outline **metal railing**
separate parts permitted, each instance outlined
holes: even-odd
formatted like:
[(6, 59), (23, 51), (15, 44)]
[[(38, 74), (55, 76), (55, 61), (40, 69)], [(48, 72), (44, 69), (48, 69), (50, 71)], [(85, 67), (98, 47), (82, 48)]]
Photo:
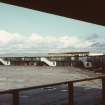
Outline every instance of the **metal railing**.
[(105, 100), (104, 102), (105, 98), (105, 76), (103, 75), (101, 76), (100, 76), (92, 78), (81, 79), (79, 80), (69, 81), (53, 84), (43, 85), (41, 86), (29, 87), (18, 89), (14, 89), (3, 91), (0, 92), (0, 94), (8, 94), (8, 93), (13, 95), (13, 105), (20, 105), (20, 99), (19, 94), (21, 91), (25, 91), (33, 89), (42, 88), (50, 86), (54, 86), (64, 84), (68, 84), (68, 91), (69, 89), (68, 94), (68, 105), (74, 105), (74, 83), (86, 81), (96, 80), (97, 79), (101, 79), (102, 81), (102, 105), (105, 105)]

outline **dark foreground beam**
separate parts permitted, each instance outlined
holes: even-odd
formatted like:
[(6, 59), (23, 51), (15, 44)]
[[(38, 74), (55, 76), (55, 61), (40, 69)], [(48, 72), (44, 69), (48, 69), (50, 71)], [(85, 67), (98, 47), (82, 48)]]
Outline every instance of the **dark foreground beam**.
[(54, 14), (63, 16), (76, 19), (85, 21), (94, 23), (98, 24), (103, 25), (105, 26), (105, 16), (104, 11), (105, 9), (104, 0), (0, 0), (2, 2), (11, 4), (24, 7), (29, 8), (36, 10), (42, 11)]

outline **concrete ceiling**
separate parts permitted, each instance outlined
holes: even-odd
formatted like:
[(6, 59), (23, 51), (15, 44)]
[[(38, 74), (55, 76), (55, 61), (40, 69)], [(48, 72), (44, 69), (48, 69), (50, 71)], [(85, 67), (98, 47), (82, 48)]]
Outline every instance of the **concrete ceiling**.
[(105, 5), (103, 1), (101, 0), (82, 0), (84, 1), (80, 0), (0, 0), (2, 2), (8, 3), (11, 4), (20, 6), (33, 9), (36, 10), (43, 11), (45, 12), (54, 14), (67, 17), (80, 20), (89, 22), (101, 25), (104, 25), (105, 27)]

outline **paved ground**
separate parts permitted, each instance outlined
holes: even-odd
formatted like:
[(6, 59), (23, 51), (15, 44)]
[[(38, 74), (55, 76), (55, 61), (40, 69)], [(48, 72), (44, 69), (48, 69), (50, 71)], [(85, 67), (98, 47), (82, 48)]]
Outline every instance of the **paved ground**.
[[(20, 105), (63, 105), (67, 104), (68, 100), (68, 92), (67, 85), (59, 85), (61, 86), (57, 86), (45, 88), (38, 89), (27, 91), (21, 92), (20, 95)], [(86, 82), (75, 84), (75, 105), (100, 105), (101, 101), (101, 81), (97, 80), (89, 82)], [(12, 105), (12, 96), (10, 95), (0, 95), (0, 105)], [(89, 73), (89, 75), (93, 75), (93, 73)], [(4, 68), (5, 67), (1, 67), (2, 71)], [(64, 67), (62, 67), (62, 70), (63, 72)], [(81, 72), (84, 73), (85, 73), (85, 71)], [(57, 69), (61, 69), (61, 68), (57, 68)], [(69, 67), (68, 69), (70, 69)]]

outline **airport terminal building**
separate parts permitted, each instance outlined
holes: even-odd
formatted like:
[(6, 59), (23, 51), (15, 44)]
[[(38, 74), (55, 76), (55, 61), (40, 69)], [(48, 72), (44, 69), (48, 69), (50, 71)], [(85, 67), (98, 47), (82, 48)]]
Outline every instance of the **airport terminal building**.
[(21, 66), (68, 66), (83, 67), (88, 68), (95, 67), (93, 68), (98, 67), (102, 67), (102, 65), (104, 65), (105, 58), (104, 54), (92, 54), (89, 52), (65, 52), (63, 53), (49, 53), (45, 55), (39, 55), (41, 56), (37, 55), (37, 56), (33, 54), (34, 55), (28, 55), (20, 56), (22, 55), (16, 56), (4, 56), (0, 57), (0, 65), (6, 65)]
[(7, 65), (26, 65), (30, 66), (28, 65), (41, 66), (45, 65), (52, 66), (70, 66), (72, 65), (71, 62), (73, 63), (74, 60), (75, 62), (78, 61), (79, 57), (85, 57), (89, 56), (89, 52), (68, 52), (66, 53), (49, 53), (45, 55), (36, 56), (32, 55), (28, 56), (30, 55), (26, 56), (28, 55), (22, 56), (4, 56), (0, 58), (0, 64)]

